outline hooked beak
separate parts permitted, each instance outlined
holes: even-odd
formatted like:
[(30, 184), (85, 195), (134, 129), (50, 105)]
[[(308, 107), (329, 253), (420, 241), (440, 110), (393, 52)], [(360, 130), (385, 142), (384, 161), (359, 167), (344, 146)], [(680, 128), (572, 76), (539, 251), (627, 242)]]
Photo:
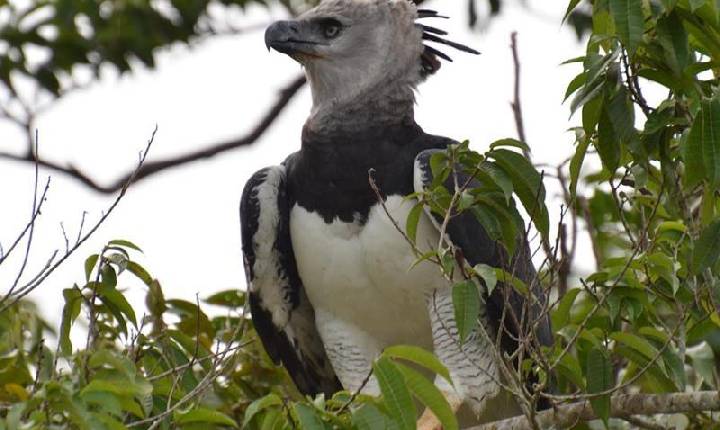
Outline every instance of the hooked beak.
[(295, 21), (286, 21), (278, 21), (272, 24), (266, 29), (265, 36), (265, 44), (268, 50), (273, 49), (277, 51), (291, 56), (292, 57), (299, 56), (320, 57), (315, 51), (315, 47), (321, 44), (308, 39), (308, 37), (303, 35), (302, 27), (302, 23)]

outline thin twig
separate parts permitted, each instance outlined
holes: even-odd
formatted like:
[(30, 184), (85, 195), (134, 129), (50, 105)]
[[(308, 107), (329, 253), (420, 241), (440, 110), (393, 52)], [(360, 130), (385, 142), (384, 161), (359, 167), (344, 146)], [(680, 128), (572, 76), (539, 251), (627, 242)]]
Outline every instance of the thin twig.
[[(116, 208), (125, 195), (134, 178), (134, 174), (131, 174), (126, 183), (123, 185), (114, 201), (100, 218), (66, 253), (44, 272), (44, 274), (15, 293), (6, 295), (3, 299), (4, 303), (0, 309), (0, 313), (4, 312), (9, 307), (16, 303), (36, 288), (74, 253), (83, 244), (94, 234)], [(158, 129), (156, 125), (148, 142), (144, 150), (140, 155), (137, 167), (134, 172), (138, 172), (142, 167), (145, 160), (154, 141)], [(11, 296), (13, 298), (8, 301)]]
[[(527, 145), (527, 140), (525, 132), (522, 110), (520, 95), (520, 76), (521, 68), (517, 45), (517, 32), (515, 31), (511, 33), (511, 49), (513, 58), (514, 70), (514, 97), (511, 105), (513, 112), (519, 140)], [(529, 160), (531, 160), (531, 155), (528, 147), (524, 147), (522, 150), (525, 157)]]

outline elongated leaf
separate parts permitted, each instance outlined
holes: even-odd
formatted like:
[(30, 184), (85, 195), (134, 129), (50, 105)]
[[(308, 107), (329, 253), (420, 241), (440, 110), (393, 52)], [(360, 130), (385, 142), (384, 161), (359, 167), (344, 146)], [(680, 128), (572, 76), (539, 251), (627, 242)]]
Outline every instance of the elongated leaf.
[(658, 354), (658, 350), (646, 340), (634, 334), (626, 332), (615, 332), (610, 335), (610, 338), (618, 342), (620, 342), (633, 349), (639, 352), (649, 360), (653, 359)]
[(620, 140), (614, 130), (614, 128), (605, 108), (602, 109), (598, 125), (598, 137), (593, 141), (596, 148), (601, 159), (603, 165), (608, 171), (613, 172), (617, 169), (622, 151), (622, 146)]
[(63, 290), (63, 295), (65, 302), (62, 313), (62, 319), (60, 331), (60, 342), (61, 350), (64, 355), (68, 355), (72, 354), (72, 343), (69, 336), (71, 327), (73, 323), (80, 313), (81, 308), (82, 296), (80, 292), (77, 288), (69, 288)]
[(417, 203), (412, 209), (409, 213), (406, 220), (406, 232), (411, 241), (414, 242), (416, 241), (417, 228), (420, 218), (424, 211), (424, 205), (421, 203)]
[(126, 269), (140, 279), (145, 285), (149, 286), (153, 283), (153, 279), (151, 275), (141, 266), (137, 263), (133, 261), (128, 261)]
[(113, 240), (107, 243), (110, 245), (118, 246), (134, 250), (141, 252), (143, 252), (141, 248), (140, 248), (132, 242), (127, 240)]
[(673, 12), (659, 19), (657, 23), (657, 35), (658, 41), (663, 49), (666, 60), (676, 74), (681, 75), (689, 63), (690, 57), (690, 47), (688, 41), (688, 35), (680, 19), (677, 14)]
[(579, 74), (568, 84), (563, 101), (563, 103), (574, 93), (581, 87), (585, 84), (587, 77), (586, 73), (583, 72)]
[(110, 305), (116, 308), (131, 321), (137, 329), (136, 315), (132, 307), (123, 295), (114, 287), (104, 284), (100, 284), (96, 290), (97, 293), (102, 302), (110, 306)]
[(507, 204), (509, 204), (513, 194), (513, 186), (512, 181), (502, 169), (494, 163), (489, 161), (486, 161), (481, 164), (481, 173), (485, 173), (494, 184), (502, 190)]
[(381, 429), (396, 430), (398, 426), (379, 410), (376, 406), (371, 403), (364, 403), (357, 411), (353, 413), (352, 420), (353, 425), (359, 430), (372, 430)]
[(195, 408), (186, 413), (175, 413), (175, 422), (179, 424), (197, 423), (216, 424), (238, 428), (237, 423), (230, 417), (221, 412), (214, 410), (203, 408)]
[[(612, 388), (612, 369), (611, 364), (605, 352), (597, 348), (593, 348), (587, 353), (586, 365), (587, 392), (590, 394), (602, 392)], [(598, 417), (602, 419), (607, 429), (609, 420), (610, 408), (610, 394), (600, 396), (591, 398), (590, 403)]]
[(101, 278), (101, 284), (106, 285), (113, 287), (117, 286), (117, 275), (115, 269), (109, 264), (105, 264), (101, 263), (100, 271), (101, 275), (100, 280)]
[(297, 416), (301, 426), (299, 427), (305, 430), (323, 430), (324, 428), (323, 422), (317, 414), (314, 408), (304, 404), (300, 403), (296, 403), (294, 406), (295, 412)]
[(580, 0), (570, 0), (567, 7), (566, 11), (563, 17), (562, 22), (564, 23), (567, 18), (569, 17), (572, 12), (577, 6), (579, 4)]
[(570, 318), (570, 311), (581, 289), (569, 289), (562, 298), (556, 308), (552, 313), (551, 316), (553, 328), (556, 330), (566, 326)]
[(701, 108), (694, 121), (688, 138), (684, 155), (686, 166), (686, 177), (689, 185), (693, 185), (705, 178), (714, 189), (720, 188), (720, 100), (715, 98), (702, 101)]
[(487, 295), (492, 294), (497, 284), (497, 274), (495, 269), (487, 265), (483, 264), (477, 264), (473, 269), (477, 275), (481, 277), (485, 284), (487, 291)]
[(281, 398), (277, 394), (271, 393), (252, 402), (247, 408), (243, 419), (243, 423), (242, 427), (244, 428), (251, 422), (255, 415), (267, 408), (274, 406), (279, 406), (283, 404)]
[(383, 352), (383, 356), (402, 359), (412, 362), (428, 369), (441, 376), (451, 384), (453, 384), (448, 370), (434, 354), (419, 347), (408, 345), (398, 345), (386, 348)]
[(385, 357), (380, 357), (373, 365), (374, 374), (377, 379), (384, 400), (391, 417), (395, 420), (402, 430), (415, 430), (416, 426), (415, 420), (417, 412), (409, 391), (406, 385), (403, 375), (389, 358)]
[(716, 220), (706, 227), (701, 233), (699, 239), (695, 242), (695, 246), (692, 254), (691, 271), (695, 274), (699, 274), (708, 268), (714, 266), (720, 256), (720, 220)]
[(590, 138), (584, 137), (578, 142), (575, 153), (572, 158), (569, 166), (570, 174), (570, 191), (571, 199), (575, 200), (578, 182), (580, 173), (590, 141)]
[(477, 327), (480, 302), (479, 294), (476, 285), (471, 281), (464, 281), (453, 285), (452, 295), (455, 319), (457, 326), (460, 341), (464, 342), (468, 335)]
[(501, 147), (514, 147), (522, 150), (529, 151), (531, 150), (527, 144), (516, 139), (508, 138), (504, 138), (506, 139), (501, 139), (491, 143), (489, 149), (492, 150)]
[(637, 0), (609, 0), (609, 5), (612, 16), (615, 23), (617, 33), (620, 39), (632, 56), (642, 40), (644, 28), (644, 20), (642, 6), (642, 2)]
[(503, 149), (497, 149), (488, 153), (507, 174), (512, 179), (515, 192), (533, 221), (538, 231), (546, 238), (549, 236), (549, 221), (547, 208), (545, 204), (545, 188), (540, 175), (535, 169), (530, 162), (521, 155), (515, 152)]
[(86, 279), (86, 281), (89, 281), (93, 270), (97, 263), (99, 256), (98, 254), (93, 254), (86, 259), (84, 264)]
[(404, 365), (397, 364), (398, 369), (403, 375), (408, 388), (418, 400), (432, 411), (442, 425), (443, 430), (458, 430), (458, 422), (447, 400), (441, 391), (430, 381), (418, 372)]

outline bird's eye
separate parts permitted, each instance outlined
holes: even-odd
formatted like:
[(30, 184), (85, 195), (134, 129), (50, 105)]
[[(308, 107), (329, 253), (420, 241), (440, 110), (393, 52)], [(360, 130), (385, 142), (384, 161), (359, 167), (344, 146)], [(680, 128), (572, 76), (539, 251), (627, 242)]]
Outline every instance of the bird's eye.
[(341, 29), (337, 26), (333, 25), (325, 28), (324, 33), (327, 38), (333, 38), (337, 36), (340, 30)]
[(323, 27), (323, 35), (328, 39), (334, 38), (338, 36), (342, 28), (342, 24), (335, 19), (327, 19), (322, 23)]

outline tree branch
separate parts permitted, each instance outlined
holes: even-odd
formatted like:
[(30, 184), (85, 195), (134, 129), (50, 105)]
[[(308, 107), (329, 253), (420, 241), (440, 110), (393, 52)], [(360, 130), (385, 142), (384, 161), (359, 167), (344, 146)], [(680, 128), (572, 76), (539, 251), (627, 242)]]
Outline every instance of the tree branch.
[[(521, 68), (517, 45), (517, 32), (511, 32), (511, 49), (513, 58), (514, 72), (514, 97), (511, 103), (518, 135), (520, 141), (526, 144), (528, 143), (526, 138), (520, 95), (520, 76)], [(529, 160), (531, 160), (530, 151), (523, 147), (523, 155)]]
[(246, 135), (238, 139), (234, 139), (184, 154), (162, 160), (147, 162), (137, 171), (126, 173), (109, 185), (101, 185), (86, 173), (71, 165), (64, 165), (35, 157), (31, 154), (22, 155), (0, 152), (0, 159), (5, 159), (13, 161), (36, 163), (41, 166), (67, 175), (76, 179), (90, 188), (102, 193), (109, 194), (119, 191), (130, 181), (134, 183), (166, 170), (208, 158), (244, 146), (250, 145), (259, 139), (275, 121), (286, 106), (304, 85), (306, 81), (304, 75), (295, 78), (289, 85), (281, 90), (278, 100), (270, 108), (257, 125)]
[[(629, 416), (712, 411), (720, 411), (720, 394), (716, 391), (702, 391), (689, 393), (643, 394), (624, 394), (613, 396), (611, 400), (611, 409), (610, 416), (625, 419)], [(547, 410), (536, 414), (536, 422), (543, 428), (566, 428), (581, 422), (585, 422), (598, 419), (588, 401), (559, 406), (556, 410)], [(525, 415), (515, 417), (470, 428), (469, 430), (528, 430), (532, 428)]]

